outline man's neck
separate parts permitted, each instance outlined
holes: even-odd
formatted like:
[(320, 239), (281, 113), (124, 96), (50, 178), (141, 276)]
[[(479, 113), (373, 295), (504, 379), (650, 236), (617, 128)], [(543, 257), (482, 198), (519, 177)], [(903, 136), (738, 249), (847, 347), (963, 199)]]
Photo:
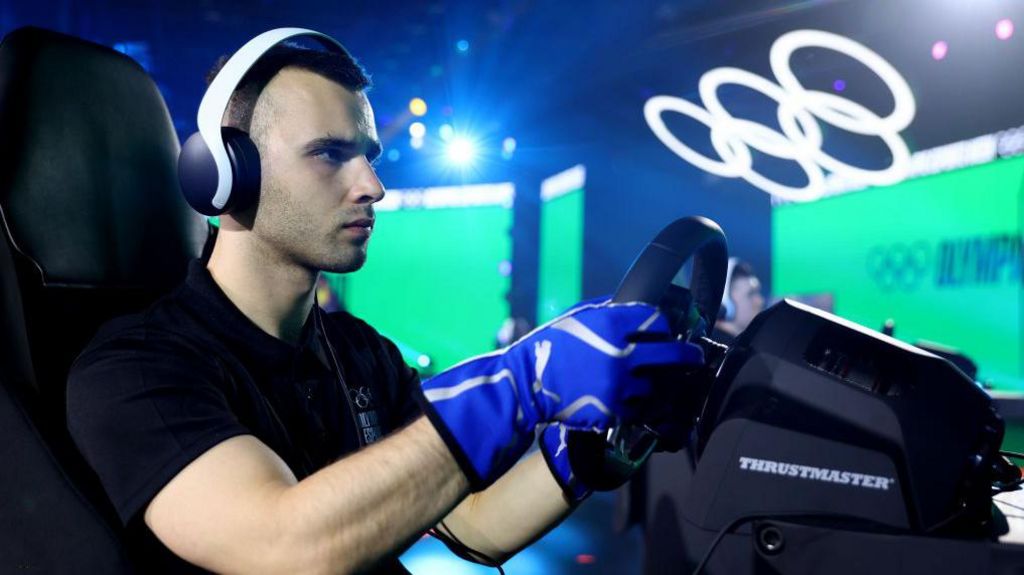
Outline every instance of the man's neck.
[(270, 335), (290, 343), (297, 343), (306, 319), (314, 302), (314, 291), (318, 273), (281, 257), (247, 233), (221, 229), (207, 267), (216, 283), (236, 307), (255, 324)]

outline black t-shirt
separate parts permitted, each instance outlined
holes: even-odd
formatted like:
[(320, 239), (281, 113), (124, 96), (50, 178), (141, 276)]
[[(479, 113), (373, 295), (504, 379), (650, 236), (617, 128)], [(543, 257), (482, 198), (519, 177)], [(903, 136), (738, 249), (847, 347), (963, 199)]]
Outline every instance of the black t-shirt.
[[(229, 301), (200, 261), (193, 261), (184, 284), (140, 314), (118, 318), (105, 325), (72, 366), (68, 384), (68, 425), (77, 445), (99, 477), (127, 530), (128, 549), (145, 573), (181, 573), (204, 572), (175, 557), (150, 531), (141, 517), (149, 502), (181, 469), (210, 448), (231, 437), (249, 433), (265, 443), (285, 461), (299, 480), (379, 437), (412, 421), (421, 413), (412, 393), (419, 385), (417, 373), (404, 363), (396, 346), (364, 322), (345, 312), (326, 314), (314, 307), (296, 346), (265, 333)], [(407, 573), (395, 558), (383, 561), (376, 573)]]

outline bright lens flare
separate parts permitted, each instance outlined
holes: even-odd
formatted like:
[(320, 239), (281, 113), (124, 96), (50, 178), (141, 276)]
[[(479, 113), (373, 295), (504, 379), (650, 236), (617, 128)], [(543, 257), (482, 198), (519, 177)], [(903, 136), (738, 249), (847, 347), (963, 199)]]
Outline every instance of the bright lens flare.
[(459, 136), (453, 138), (447, 148), (447, 156), (450, 162), (458, 166), (467, 166), (473, 162), (476, 156), (476, 147), (474, 143), (466, 137)]

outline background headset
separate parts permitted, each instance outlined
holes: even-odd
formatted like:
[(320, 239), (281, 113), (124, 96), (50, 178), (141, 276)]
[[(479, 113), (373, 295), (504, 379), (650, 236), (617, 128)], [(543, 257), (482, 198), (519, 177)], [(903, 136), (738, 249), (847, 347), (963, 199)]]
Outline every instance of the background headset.
[(736, 313), (736, 304), (732, 298), (731, 293), (731, 287), (733, 272), (736, 266), (740, 262), (739, 258), (731, 257), (728, 259), (725, 283), (725, 287), (720, 308), (719, 319), (726, 321), (731, 321), (735, 319)]
[(196, 211), (208, 216), (215, 216), (244, 209), (256, 202), (260, 187), (260, 157), (257, 149), (247, 133), (238, 129), (220, 126), (231, 97), (246, 74), (267, 51), (286, 40), (301, 36), (310, 36), (332, 52), (344, 53), (345, 49), (336, 40), (322, 33), (302, 28), (278, 28), (263, 33), (250, 40), (230, 57), (210, 84), (199, 106), (197, 117), (198, 132), (190, 136), (182, 147), (178, 162), (179, 184), (186, 200)]

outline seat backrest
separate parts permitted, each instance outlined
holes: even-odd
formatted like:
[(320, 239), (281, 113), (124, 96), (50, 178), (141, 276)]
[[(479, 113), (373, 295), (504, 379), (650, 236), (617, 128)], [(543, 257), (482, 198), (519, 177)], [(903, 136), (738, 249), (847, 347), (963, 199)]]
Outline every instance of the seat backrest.
[(109, 503), (69, 438), (65, 424), (65, 386), (69, 365), (101, 325), (112, 317), (141, 310), (184, 278), (188, 260), (199, 255), (208, 230), (204, 220), (186, 205), (177, 187), (176, 165), (179, 144), (166, 107), (155, 84), (135, 61), (106, 47), (45, 30), (22, 27), (0, 41), (0, 320), (0, 462), (0, 530), (0, 571), (13, 564), (28, 572), (126, 572), (129, 568), (118, 540), (118, 528)]

